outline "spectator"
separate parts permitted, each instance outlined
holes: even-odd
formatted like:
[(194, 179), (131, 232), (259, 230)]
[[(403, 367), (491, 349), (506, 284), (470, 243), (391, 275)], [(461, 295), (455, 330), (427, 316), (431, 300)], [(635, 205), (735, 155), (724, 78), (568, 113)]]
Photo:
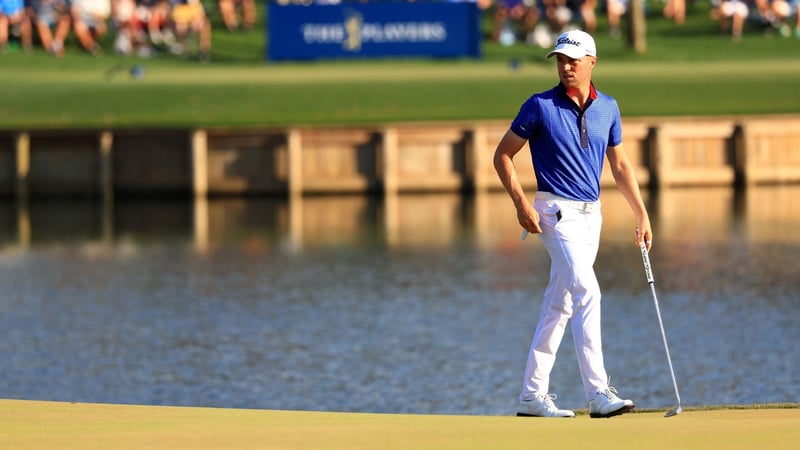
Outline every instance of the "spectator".
[(131, 55), (139, 49), (144, 49), (148, 48), (144, 40), (143, 24), (139, 15), (139, 10), (135, 0), (112, 0), (112, 7), (111, 18), (114, 28), (116, 36), (113, 46), (116, 54), (123, 55)]
[(219, 0), (218, 5), (223, 22), (226, 28), (230, 31), (238, 29), (240, 25), (244, 30), (248, 30), (252, 28), (256, 19), (256, 9), (255, 0)]
[(187, 38), (192, 35), (196, 36), (198, 40), (198, 49), (197, 56), (200, 61), (206, 62), (210, 59), (211, 39), (212, 30), (210, 21), (207, 16), (204, 8), (199, 0), (180, 0), (180, 3), (173, 5), (171, 18), (175, 35), (177, 42), (176, 52), (180, 54), (185, 54), (186, 50)]
[(713, 9), (711, 13), (713, 18), (717, 20), (719, 24), (720, 31), (726, 34), (730, 33), (734, 41), (741, 41), (745, 21), (748, 16), (750, 9), (748, 5), (742, 0), (712, 0)]
[(789, 20), (792, 16), (796, 16), (795, 31), (795, 37), (800, 38), (800, 14), (798, 14), (798, 0), (760, 0), (759, 10), (772, 27), (783, 37), (790, 37), (792, 34), (792, 28)]
[(32, 0), (30, 6), (32, 11), (31, 15), (31, 19), (42, 46), (46, 51), (57, 57), (63, 56), (65, 50), (64, 46), (64, 42), (68, 35), (71, 27), (70, 6), (65, 0)]
[(579, 17), (582, 23), (582, 30), (590, 34), (595, 34), (597, 27), (597, 21), (595, 12), (597, 8), (597, 0), (567, 0), (567, 3), (575, 16)]
[(169, 0), (139, 0), (141, 12), (140, 15), (145, 24), (146, 34), (149, 38), (149, 40), (156, 48), (165, 49), (175, 54), (180, 54), (183, 50), (178, 48), (172, 27), (171, 15), (172, 11), (172, 6)]
[(505, 45), (511, 45), (517, 41), (520, 33), (527, 38), (534, 30), (539, 18), (539, 10), (534, 0), (498, 0), (494, 9), (493, 20), (494, 25), (492, 39)]
[(629, 0), (606, 0), (606, 10), (610, 34), (613, 39), (619, 39), (621, 36), (621, 19), (628, 10), (628, 4)]
[(0, 3), (0, 51), (4, 53), (8, 51), (9, 39), (10, 34), (14, 34), (20, 39), (23, 49), (28, 50), (32, 49), (31, 24), (29, 18), (26, 12), (23, 0), (2, 0)]
[(572, 20), (572, 13), (566, 4), (566, 0), (537, 0), (540, 14), (544, 20), (539, 23), (535, 28), (533, 38), (531, 43), (543, 48), (551, 47), (555, 41), (555, 37), (561, 34)]
[[(597, 0), (540, 0), (539, 7), (545, 22), (537, 25), (534, 32), (533, 43), (543, 48), (552, 46), (557, 36), (566, 31), (581, 28), (591, 34), (596, 32), (597, 23), (595, 11), (597, 4)], [(576, 22), (581, 22), (581, 26), (576, 25)]]
[(663, 9), (663, 13), (664, 17), (672, 20), (678, 25), (682, 25), (685, 23), (686, 7), (686, 0), (667, 0)]
[(101, 56), (103, 52), (99, 42), (102, 37), (106, 35), (108, 29), (107, 22), (110, 17), (111, 11), (111, 4), (110, 0), (72, 0), (72, 20), (74, 33), (78, 41), (83, 48), (94, 56)]
[(794, 34), (795, 38), (800, 39), (800, 0), (788, 0), (786, 2), (790, 13), (786, 16), (787, 19), (793, 15), (795, 18), (795, 30)]

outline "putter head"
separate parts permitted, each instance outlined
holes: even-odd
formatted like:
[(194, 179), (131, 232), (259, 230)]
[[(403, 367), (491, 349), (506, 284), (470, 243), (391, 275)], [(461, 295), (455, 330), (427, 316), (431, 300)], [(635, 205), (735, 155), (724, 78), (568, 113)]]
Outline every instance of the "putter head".
[(678, 415), (682, 410), (683, 409), (679, 406), (675, 407), (677, 408), (671, 410), (666, 413), (664, 417), (672, 417)]

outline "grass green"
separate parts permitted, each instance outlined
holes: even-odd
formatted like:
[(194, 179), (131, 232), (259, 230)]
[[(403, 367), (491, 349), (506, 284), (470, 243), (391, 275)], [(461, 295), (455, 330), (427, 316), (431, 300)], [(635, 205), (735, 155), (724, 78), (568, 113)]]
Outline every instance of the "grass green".
[(405, 449), (494, 449), (543, 447), (563, 449), (587, 448), (620, 450), (646, 448), (650, 450), (733, 449), (767, 448), (773, 450), (794, 449), (800, 436), (798, 405), (743, 408), (688, 409), (676, 417), (664, 418), (663, 411), (634, 413), (608, 419), (589, 419), (585, 414), (573, 419), (543, 419), (490, 416), (414, 415), (282, 411), (144, 406), (0, 400), (0, 419), (5, 427), (0, 436), (0, 447), (19, 449), (47, 448), (92, 450), (113, 448), (119, 450), (147, 448), (182, 449), (234, 448), (239, 449), (351, 449), (356, 448)]
[[(0, 56), (0, 83), (8, 87), (0, 98), (0, 129), (99, 127), (120, 128), (163, 127), (278, 127), (296, 125), (341, 125), (415, 121), (509, 120), (526, 97), (556, 84), (554, 63), (544, 58), (544, 50), (521, 44), (506, 48), (486, 40), (482, 60), (389, 59), (373, 61), (322, 61), (307, 63), (269, 63), (264, 60), (265, 39), (262, 13), (257, 28), (245, 33), (222, 32), (215, 7), (211, 9), (215, 27), (211, 64), (165, 56), (145, 60), (108, 54), (97, 59), (79, 51), (74, 43), (66, 56), (56, 60), (41, 50)], [(624, 117), (663, 116), (701, 116), (800, 113), (800, 40), (768, 36), (751, 24), (743, 40), (737, 43), (718, 32), (717, 24), (708, 17), (708, 4), (693, 2), (686, 25), (678, 27), (660, 16), (659, 3), (651, 2), (648, 23), (648, 52), (640, 56), (626, 49), (622, 41), (610, 39), (602, 20), (597, 35), (600, 56), (594, 79), (598, 88), (618, 98)], [(138, 64), (144, 68), (144, 77), (136, 80), (128, 74), (131, 67)], [(520, 61), (519, 69), (511, 70), (510, 60)]]

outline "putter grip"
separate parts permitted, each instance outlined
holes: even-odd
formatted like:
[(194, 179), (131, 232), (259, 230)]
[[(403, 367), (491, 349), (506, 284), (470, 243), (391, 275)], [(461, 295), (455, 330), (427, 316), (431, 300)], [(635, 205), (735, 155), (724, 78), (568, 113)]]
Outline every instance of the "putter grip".
[(654, 278), (652, 274), (651, 266), (647, 249), (645, 244), (643, 240), (640, 244), (640, 248), (643, 261), (644, 265), (645, 272), (648, 283), (654, 283)]

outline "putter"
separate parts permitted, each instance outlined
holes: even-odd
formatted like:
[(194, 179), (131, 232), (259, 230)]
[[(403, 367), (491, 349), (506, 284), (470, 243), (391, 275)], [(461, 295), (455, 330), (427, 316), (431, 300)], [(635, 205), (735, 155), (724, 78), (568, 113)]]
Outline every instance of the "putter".
[(644, 239), (640, 244), (640, 248), (647, 280), (650, 286), (654, 302), (660, 329), (666, 353), (668, 363), (677, 402), (677, 406), (665, 414), (665, 417), (671, 417), (677, 415), (682, 411), (680, 397), (676, 380), (672, 364), (669, 350), (660, 311), (653, 278), (651, 266), (648, 253)]

